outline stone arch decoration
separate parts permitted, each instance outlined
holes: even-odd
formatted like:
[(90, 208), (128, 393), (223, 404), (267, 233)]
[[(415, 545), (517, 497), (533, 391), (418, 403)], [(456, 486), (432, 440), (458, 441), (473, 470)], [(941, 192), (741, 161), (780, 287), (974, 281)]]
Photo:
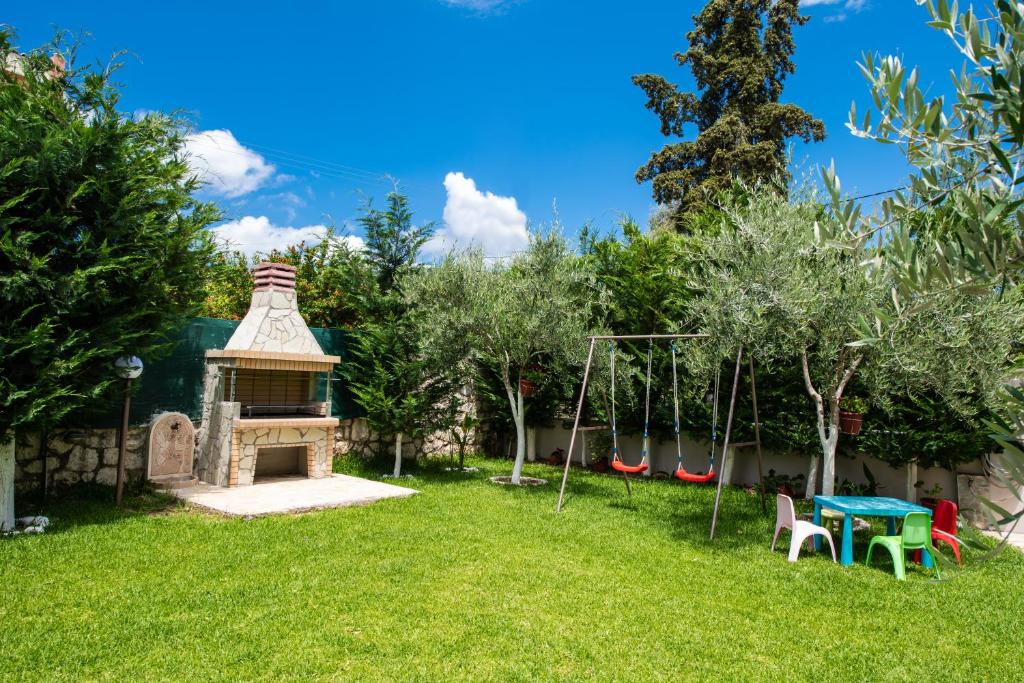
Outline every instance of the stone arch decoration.
[(148, 441), (147, 478), (152, 479), (180, 475), (191, 475), (193, 466), (195, 443), (195, 434), (192, 422), (186, 415), (176, 412), (167, 412), (155, 416), (150, 426)]

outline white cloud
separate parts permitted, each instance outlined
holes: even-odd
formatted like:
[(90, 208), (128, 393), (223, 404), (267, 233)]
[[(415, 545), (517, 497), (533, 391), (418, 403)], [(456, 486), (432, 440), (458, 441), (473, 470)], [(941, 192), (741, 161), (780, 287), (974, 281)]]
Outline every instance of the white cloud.
[(844, 9), (852, 11), (859, 11), (865, 9), (868, 4), (868, 0), (800, 0), (801, 7), (807, 7), (833, 5), (843, 5)]
[(522, 0), (441, 0), (445, 5), (470, 10), (482, 14), (497, 13)]
[(518, 208), (516, 199), (478, 190), (474, 181), (460, 172), (449, 172), (443, 181), (447, 192), (447, 200), (443, 213), (444, 225), (424, 248), (427, 253), (440, 254), (454, 248), (464, 248), (472, 245), (480, 247), (489, 255), (507, 255), (524, 248), (528, 243), (529, 237), (526, 214)]
[[(265, 216), (246, 216), (237, 220), (228, 222), (209, 229), (226, 248), (235, 249), (251, 256), (256, 253), (267, 253), (275, 249), (282, 250), (291, 245), (297, 245), (304, 242), (308, 245), (318, 244), (329, 230), (328, 226), (322, 224), (297, 227), (276, 226)], [(343, 236), (342, 238), (352, 249), (362, 249), (364, 245), (363, 239), (357, 236)]]
[(210, 191), (229, 198), (235, 198), (252, 192), (264, 185), (273, 177), (276, 169), (259, 154), (241, 145), (229, 130), (208, 130), (189, 135), (186, 139), (185, 148), (190, 169), (206, 182)]
[(827, 6), (835, 6), (838, 11), (832, 14), (828, 14), (823, 17), (823, 21), (827, 23), (840, 22), (845, 21), (849, 16), (848, 12), (860, 12), (868, 7), (869, 0), (800, 0), (801, 7)]

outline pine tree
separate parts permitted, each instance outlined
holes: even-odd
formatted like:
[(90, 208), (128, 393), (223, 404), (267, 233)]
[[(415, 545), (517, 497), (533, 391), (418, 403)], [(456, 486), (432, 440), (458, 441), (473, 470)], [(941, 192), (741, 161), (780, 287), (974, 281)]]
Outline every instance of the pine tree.
[(653, 196), (659, 204), (670, 206), (677, 228), (681, 217), (700, 211), (714, 195), (728, 188), (735, 177), (750, 182), (787, 183), (785, 141), (796, 136), (806, 142), (824, 140), (824, 124), (796, 105), (779, 103), (786, 76), (794, 72), (792, 27), (804, 25), (810, 18), (799, 14), (798, 0), (711, 0), (694, 19), (695, 27), (687, 36), (689, 50), (674, 56), (679, 65), (690, 67), (699, 92), (682, 92), (662, 76), (642, 73), (631, 80), (649, 96), (646, 107), (656, 113), (661, 122), (661, 133), (667, 137), (684, 138), (687, 126), (696, 125), (697, 139), (668, 144), (656, 153), (635, 173), (638, 183), (653, 181)]

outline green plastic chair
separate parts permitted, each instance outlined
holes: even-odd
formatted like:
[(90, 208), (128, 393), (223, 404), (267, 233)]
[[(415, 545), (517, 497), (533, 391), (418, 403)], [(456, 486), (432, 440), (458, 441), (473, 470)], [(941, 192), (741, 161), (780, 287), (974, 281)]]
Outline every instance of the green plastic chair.
[(931, 550), (931, 520), (929, 514), (922, 512), (910, 512), (904, 518), (901, 536), (874, 536), (869, 543), (866, 565), (870, 565), (872, 552), (876, 545), (884, 547), (892, 557), (896, 578), (900, 580), (906, 580), (905, 565), (905, 553), (910, 550), (920, 550), (924, 553), (928, 553), (938, 577), (939, 569)]

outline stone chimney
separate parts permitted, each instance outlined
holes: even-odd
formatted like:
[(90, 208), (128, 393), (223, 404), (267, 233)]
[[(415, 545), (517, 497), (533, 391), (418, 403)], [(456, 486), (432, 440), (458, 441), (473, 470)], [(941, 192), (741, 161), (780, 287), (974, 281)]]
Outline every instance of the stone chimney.
[(253, 271), (254, 289), (249, 310), (225, 347), (225, 351), (252, 351), (323, 355), (323, 351), (311, 333), (298, 311), (295, 287), (295, 267), (281, 263), (260, 262)]

